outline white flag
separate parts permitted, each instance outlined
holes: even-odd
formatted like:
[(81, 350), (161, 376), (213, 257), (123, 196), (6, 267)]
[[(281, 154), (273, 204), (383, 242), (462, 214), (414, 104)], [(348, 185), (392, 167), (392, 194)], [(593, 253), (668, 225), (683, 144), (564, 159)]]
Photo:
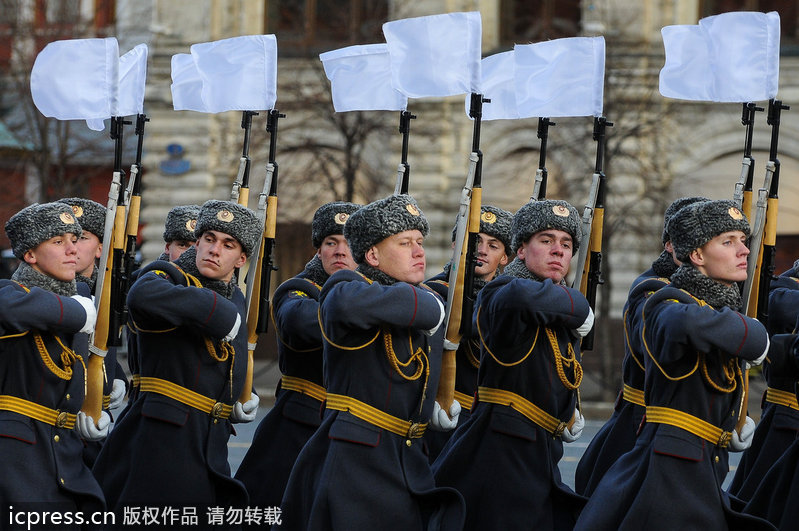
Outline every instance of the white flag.
[(408, 97), (441, 97), (480, 91), (481, 20), (479, 11), (436, 15), (399, 20), (385, 23), (383, 29), (390, 56), (393, 86)]
[(191, 45), (191, 53), (202, 81), (202, 99), (206, 108), (212, 113), (233, 110), (265, 110), (273, 108), (276, 100), (277, 68), (277, 47), (275, 35), (247, 35), (206, 43)]
[(172, 80), (171, 89), (174, 110), (190, 110), (200, 112), (210, 112), (205, 105), (202, 99), (202, 80), (197, 69), (195, 62), (191, 54), (174, 54), (171, 59), (171, 76)]
[(407, 110), (407, 97), (391, 86), (391, 69), (387, 44), (374, 44), (348, 47), (323, 53), (319, 56), (323, 64), (326, 75), (331, 83), (331, 90), (334, 108), (338, 112), (365, 110)]
[(660, 91), (663, 96), (678, 99), (721, 102), (743, 102), (767, 100), (775, 97), (778, 90), (780, 25), (778, 12), (730, 12), (701, 19), (698, 25), (667, 26), (661, 29), (666, 57), (665, 63), (660, 73)]
[(516, 99), (519, 118), (534, 117), (602, 116), (605, 61), (605, 42), (603, 37), (575, 37), (559, 39), (532, 44), (514, 46)]
[(44, 116), (65, 120), (101, 120), (111, 117), (117, 106), (117, 94), (119, 59), (118, 44), (115, 38), (81, 39), (55, 41), (48, 44), (37, 56), (31, 72), (30, 84), (32, 97), (35, 105)]
[[(516, 94), (514, 78), (515, 64), (514, 51), (509, 51), (488, 56), (481, 61), (482, 81), (482, 92), (485, 98), (491, 100), (482, 106), (482, 120), (511, 119), (518, 119), (519, 115), (516, 100)], [(468, 94), (465, 100), (466, 112), (468, 117), (472, 98)]]
[(148, 48), (146, 44), (140, 44), (119, 58), (119, 96), (117, 113), (113, 116), (125, 116), (143, 113), (143, 106), (146, 80)]

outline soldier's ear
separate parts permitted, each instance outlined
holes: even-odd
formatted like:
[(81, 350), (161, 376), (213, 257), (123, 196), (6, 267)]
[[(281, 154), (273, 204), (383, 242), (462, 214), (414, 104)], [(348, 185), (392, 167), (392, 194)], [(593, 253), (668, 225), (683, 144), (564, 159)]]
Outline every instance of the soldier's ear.
[(373, 246), (367, 250), (365, 254), (365, 259), (368, 264), (373, 267), (379, 267), (379, 252), (376, 247), (377, 246)]
[(703, 252), (702, 247), (695, 249), (689, 254), (689, 258), (690, 262), (697, 266), (705, 266), (705, 261)]

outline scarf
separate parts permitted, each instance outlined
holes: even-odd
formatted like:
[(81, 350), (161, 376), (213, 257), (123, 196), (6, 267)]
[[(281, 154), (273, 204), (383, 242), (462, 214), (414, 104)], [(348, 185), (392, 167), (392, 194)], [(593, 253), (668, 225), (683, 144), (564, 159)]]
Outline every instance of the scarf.
[(59, 280), (38, 271), (31, 266), (26, 262), (21, 262), (16, 270), (10, 279), (28, 288), (37, 287), (54, 293), (58, 295), (69, 297), (77, 294), (76, 284), (75, 280), (67, 282)]
[(322, 262), (316, 254), (306, 265), (301, 275), (301, 276), (321, 286), (326, 282), (330, 275), (324, 270)]
[(678, 267), (675, 263), (670, 253), (664, 250), (652, 264), (652, 269), (657, 276), (663, 278), (670, 278), (676, 271)]
[(708, 277), (691, 265), (682, 264), (671, 277), (671, 284), (675, 287), (682, 289), (694, 296), (706, 302), (716, 309), (720, 309), (726, 306), (739, 312), (743, 305), (742, 297), (737, 285), (727, 286)]

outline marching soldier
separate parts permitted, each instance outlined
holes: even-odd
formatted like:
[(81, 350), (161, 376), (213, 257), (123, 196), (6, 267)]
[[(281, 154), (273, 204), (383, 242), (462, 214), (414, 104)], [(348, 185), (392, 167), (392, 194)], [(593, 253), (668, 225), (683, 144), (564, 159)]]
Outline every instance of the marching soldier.
[(257, 218), (252, 211), (232, 202), (209, 200), (200, 209), (196, 227), (197, 243), (175, 262), (156, 261), (143, 268), (128, 294), (130, 326), (136, 330), (140, 376), (139, 396), (116, 426), (100, 453), (93, 470), (105, 493), (109, 508), (116, 510), (133, 505), (164, 506), (243, 506), (248, 502), (244, 485), (230, 476), (227, 447), (233, 423), (255, 419), (258, 399), (256, 394), (245, 404), (239, 403), (247, 367), (246, 309), (243, 296), (234, 279), (234, 270), (243, 265), (260, 241), (261, 233)]
[(279, 507), (294, 462), (303, 446), (320, 425), (324, 409), (325, 391), (322, 371), (322, 338), (318, 320), (319, 308), (319, 297), (322, 287), (331, 274), (341, 269), (354, 270), (356, 266), (343, 233), (345, 221), (361, 206), (348, 202), (331, 202), (320, 207), (313, 216), (311, 227), (312, 244), (318, 250), (301, 273), (281, 284), (273, 295), (272, 314), (278, 339), (278, 355), (282, 376), (277, 391), (276, 403), (259, 425), (249, 449), (237, 471), (236, 478), (244, 482), (249, 494), (251, 507)]
[(652, 293), (669, 284), (669, 279), (679, 265), (679, 261), (675, 258), (667, 226), (669, 220), (681, 207), (708, 199), (703, 197), (683, 197), (672, 202), (665, 211), (662, 237), (663, 251), (647, 270), (634, 280), (623, 310), (625, 337), (625, 353), (622, 365), (623, 371), (623, 388), (616, 401), (613, 415), (592, 439), (582, 456), (575, 472), (575, 491), (579, 494), (589, 497), (608, 468), (622, 455), (633, 448), (645, 411), (644, 395), (645, 363), (646, 352), (637, 340), (640, 325), (638, 307)]
[(751, 431), (734, 431), (741, 408), (743, 382), (742, 361), (757, 365), (766, 357), (769, 341), (764, 325), (740, 312), (743, 299), (736, 283), (746, 279), (748, 222), (733, 201), (718, 200), (693, 203), (679, 210), (669, 221), (667, 227), (676, 257), (682, 264), (671, 277), (671, 283), (651, 295), (641, 306), (641, 339), (647, 352), (644, 397), (646, 406), (645, 423), (632, 450), (622, 456), (604, 475), (582, 513), (575, 529), (597, 530), (614, 529), (770, 529), (768, 522), (731, 510), (729, 497), (720, 489), (728, 471), (728, 450), (742, 451), (751, 443)]
[(511, 227), (512, 248), (517, 255), (499, 277), (485, 286), (478, 296), (473, 326), (481, 339), (481, 355), (477, 394), (470, 421), (457, 429), (433, 465), (437, 484), (454, 487), (464, 495), (467, 508), (466, 529), (570, 529), (584, 501), (562, 482), (557, 464), (563, 453), (563, 441), (572, 442), (580, 436), (584, 422), (577, 407), (577, 391), (581, 380), (579, 338), (587, 334), (593, 324), (593, 315), (587, 300), (578, 290), (567, 287), (564, 282), (573, 252), (581, 243), (581, 219), (575, 208), (562, 200), (543, 200), (526, 203), (514, 216)]
[[(370, 204), (352, 213), (343, 229), (358, 270), (342, 270), (332, 274), (320, 293), (319, 321), (324, 342), (324, 379), (326, 386), (326, 413), (320, 427), (303, 448), (292, 470), (282, 504), (282, 529), (461, 529), (463, 500), (453, 489), (436, 488), (421, 439), (430, 422), (441, 428), (446, 428), (432, 411), (440, 372), (442, 339), (439, 330), (445, 313), (441, 299), (423, 285), (426, 264), (423, 241), (430, 228), (413, 197), (400, 193)], [(450, 412), (457, 422), (455, 409)]]
[[(477, 261), (474, 272), (475, 276), (473, 286), (474, 298), (487, 283), (495, 278), (507, 263), (511, 254), (510, 227), (513, 215), (508, 211), (489, 205), (483, 205), (481, 209), (480, 230), (478, 234)], [(480, 361), (480, 343), (473, 338), (463, 338), (456, 353), (455, 399), (462, 407), (457, 425), (462, 425), (469, 417), (472, 402), (477, 389), (477, 378)], [(453, 432), (429, 430), (425, 436), (428, 447), (430, 463), (434, 461)], [(448, 283), (451, 262), (444, 266), (444, 271), (424, 282), (446, 300), (448, 295)], [(453, 231), (452, 238), (454, 243), (456, 227)]]
[(87, 334), (93, 331), (97, 314), (91, 299), (77, 294), (75, 279), (77, 243), (82, 231), (69, 206), (61, 203), (32, 204), (11, 217), (5, 226), (14, 254), (21, 262), (10, 280), (0, 280), (0, 453), (3, 457), (0, 469), (0, 507), (21, 510), (29, 503), (48, 502), (48, 506), (67, 511), (103, 509), (104, 499), (101, 490), (82, 458), (83, 446), (81, 439), (94, 440), (105, 437), (109, 417), (99, 418), (99, 430), (92, 418), (79, 411), (84, 398), (85, 363), (88, 353)]

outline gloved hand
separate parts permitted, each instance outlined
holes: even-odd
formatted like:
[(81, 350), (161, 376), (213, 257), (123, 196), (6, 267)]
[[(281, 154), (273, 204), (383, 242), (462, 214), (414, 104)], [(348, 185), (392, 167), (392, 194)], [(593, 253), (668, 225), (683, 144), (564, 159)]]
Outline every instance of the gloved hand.
[(730, 450), (737, 452), (743, 451), (750, 447), (752, 442), (755, 429), (755, 422), (751, 417), (747, 416), (745, 422), (740, 431), (740, 433), (735, 428), (732, 432), (732, 436), (729, 445)]
[(108, 409), (115, 409), (119, 407), (123, 402), (126, 391), (126, 384), (124, 380), (119, 379), (115, 379), (113, 382), (112, 387)]
[(461, 411), (461, 406), (457, 400), (453, 400), (453, 402), (449, 409), (449, 416), (447, 413), (440, 405), (437, 401), (434, 404), (434, 408), (430, 423), (430, 428), (434, 430), (443, 432), (450, 431), (456, 428), (458, 423), (458, 418)]
[(562, 440), (568, 443), (573, 442), (580, 438), (585, 424), (585, 421), (583, 416), (579, 410), (575, 408), (574, 421), (570, 429), (568, 426), (563, 432), (561, 436)]
[(236, 423), (251, 422), (256, 418), (259, 402), (260, 400), (258, 395), (253, 392), (250, 399), (244, 403), (238, 402), (240, 401), (235, 402), (233, 410), (231, 414), (231, 421)]
[(86, 314), (86, 320), (83, 326), (79, 331), (81, 333), (86, 333), (88, 334), (93, 333), (97, 317), (96, 309), (91, 298), (78, 295), (74, 295), (69, 297), (81, 304)]
[(233, 327), (229, 333), (221, 341), (229, 342), (233, 340), (237, 336), (241, 323), (241, 318), (239, 314), (236, 315), (236, 320)]
[(81, 411), (77, 413), (77, 417), (74, 429), (81, 438), (88, 441), (98, 441), (104, 439), (108, 433), (110, 422), (110, 417), (107, 412), (102, 411), (97, 426), (92, 418)]
[(594, 314), (591, 308), (589, 306), (589, 313), (586, 319), (581, 326), (574, 330), (574, 334), (579, 338), (585, 337), (589, 333), (593, 326), (594, 322)]
[(439, 306), (440, 310), (440, 317), (436, 326), (429, 330), (422, 331), (428, 336), (433, 336), (435, 333), (439, 328), (443, 322), (445, 315), (445, 311), (444, 306), (440, 298), (432, 293), (428, 292), (435, 299)]
[(770, 346), (770, 338), (767, 338), (767, 342), (765, 350), (762, 355), (755, 359), (750, 361), (745, 359), (744, 366), (746, 370), (747, 370), (754, 366), (757, 366), (763, 363), (768, 354)]

